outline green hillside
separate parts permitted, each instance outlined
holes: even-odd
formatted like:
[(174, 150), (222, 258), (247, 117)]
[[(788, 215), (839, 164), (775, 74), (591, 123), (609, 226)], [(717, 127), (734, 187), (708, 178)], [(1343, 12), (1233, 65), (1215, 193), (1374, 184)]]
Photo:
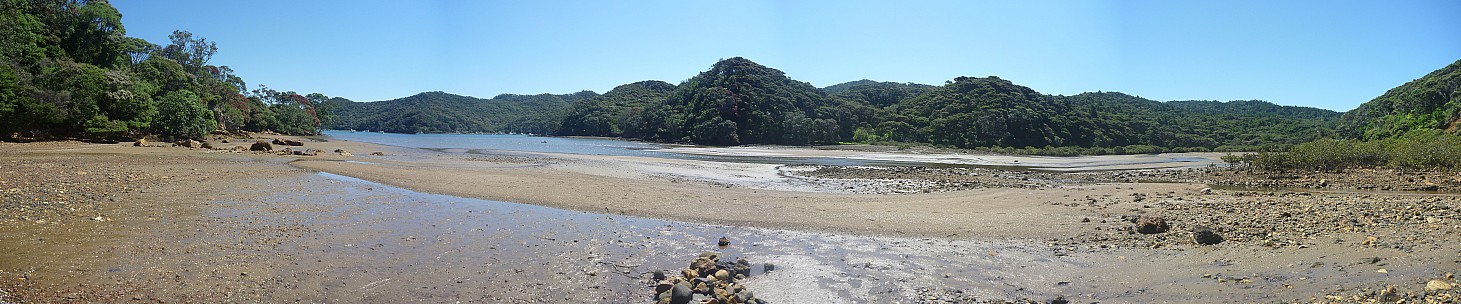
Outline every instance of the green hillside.
[(1445, 67), (1435, 71), (1415, 80), (1394, 88), (1351, 111), (1345, 113), (1338, 123), (1338, 129), (1344, 137), (1372, 140), (1396, 137), (1412, 130), (1439, 129), (1455, 135), (1461, 120), (1461, 78), (1461, 59)]

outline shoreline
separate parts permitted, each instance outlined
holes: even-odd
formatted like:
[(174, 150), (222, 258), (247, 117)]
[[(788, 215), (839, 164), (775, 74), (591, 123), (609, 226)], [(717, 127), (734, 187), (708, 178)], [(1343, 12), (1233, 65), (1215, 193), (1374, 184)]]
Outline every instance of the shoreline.
[[(925, 298), (1046, 301), (1058, 296), (1096, 301), (1339, 301), (1456, 297), (1458, 291), (1425, 292), (1429, 281), (1456, 282), (1444, 273), (1461, 271), (1461, 199), (1454, 196), (1205, 190), (1204, 184), (1132, 182), (1153, 179), (1218, 178), (1202, 170), (1087, 173), (1039, 173), (981, 169), (810, 167), (632, 157), (536, 153), (480, 154), (449, 153), (338, 140), (322, 142), (300, 138), (310, 150), (348, 150), (357, 156), (323, 153), (318, 156), (289, 156), (169, 147), (68, 143), (0, 144), (0, 166), (27, 174), (19, 179), (0, 179), (9, 226), (0, 228), (0, 279), (23, 284), (0, 288), (40, 302), (149, 300), (250, 302), (287, 300), (474, 299), (508, 303), (510, 295), (526, 295), (550, 302), (569, 300), (531, 286), (602, 286), (601, 301), (636, 299), (648, 271), (672, 268), (703, 250), (721, 250), (777, 264), (787, 271), (751, 280), (759, 297), (795, 301), (799, 289), (776, 289), (815, 281), (828, 298), (883, 302)], [(1132, 231), (1138, 216), (1162, 216), (1171, 224), (1169, 232), (1148, 235)], [(1199, 226), (1211, 227), (1227, 239), (1219, 245), (1196, 245), (1190, 235)], [(848, 189), (874, 185), (919, 192), (898, 194), (851, 193)], [(1364, 179), (1315, 176), (1292, 179), (1295, 184), (1326, 177), (1335, 188)], [(474, 201), (472, 197), (546, 207), (518, 208)], [(462, 285), (458, 281), (499, 277), (504, 270), (512, 280)], [(729, 248), (707, 246), (724, 234), (738, 242)], [(454, 291), (427, 295), (412, 292), (423, 285)], [(334, 179), (315, 171), (356, 178), (370, 183)], [(853, 275), (865, 288), (854, 288), (840, 273)], [(213, 145), (224, 150), (252, 140)], [(514, 267), (534, 263), (552, 266), (544, 269)], [(887, 256), (880, 248), (895, 248), (898, 256)], [(878, 287), (897, 292), (878, 296)], [(443, 258), (454, 263), (421, 263)]]

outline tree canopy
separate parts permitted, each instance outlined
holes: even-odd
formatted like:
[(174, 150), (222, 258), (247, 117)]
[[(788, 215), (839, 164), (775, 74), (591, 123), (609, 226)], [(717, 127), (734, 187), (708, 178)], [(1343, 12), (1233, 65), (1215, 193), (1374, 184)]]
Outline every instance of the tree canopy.
[[(159, 46), (138, 38), (127, 37), (119, 12), (106, 1), (62, 0), (50, 1), (0, 0), (0, 35), (6, 43), (0, 44), (0, 137), (35, 137), (66, 136), (103, 138), (134, 137), (151, 134), (174, 137), (197, 138), (213, 131), (270, 130), (298, 134), (318, 133), (317, 114), (310, 103), (292, 92), (279, 92), (262, 88), (250, 94), (243, 81), (229, 67), (214, 65), (209, 62), (219, 49), (216, 43), (182, 30), (172, 32), (167, 46)], [(309, 119), (280, 120), (276, 118), (309, 115)]]

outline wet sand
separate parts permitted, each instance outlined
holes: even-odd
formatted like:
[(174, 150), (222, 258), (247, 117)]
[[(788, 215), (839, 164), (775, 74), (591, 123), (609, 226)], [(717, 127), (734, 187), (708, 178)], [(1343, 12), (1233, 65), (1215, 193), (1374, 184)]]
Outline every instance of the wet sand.
[[(1455, 296), (1455, 290), (1426, 292), (1424, 286), (1461, 266), (1461, 202), (1452, 197), (1227, 191), (1201, 192), (1205, 185), (1173, 183), (1045, 183), (1023, 188), (996, 187), (908, 194), (861, 194), (845, 187), (878, 183), (916, 183), (927, 178), (820, 178), (795, 173), (786, 166), (598, 156), (535, 154), (462, 154), (333, 141), (305, 144), (319, 150), (347, 149), (357, 156), (324, 155), (309, 157), (70, 143), (0, 144), (0, 168), (22, 172), (5, 178), (4, 227), (0, 229), (0, 301), (51, 302), (345, 302), (462, 301), (491, 303), (650, 302), (648, 272), (677, 269), (701, 251), (777, 265), (775, 272), (754, 274), (747, 284), (760, 297), (776, 303), (915, 303), (1011, 301), (1043, 302), (1061, 297), (1077, 302), (1311, 302)], [(1172, 232), (1154, 235), (1134, 234), (1124, 217), (1161, 213), (1172, 221)], [(1223, 228), (1230, 241), (1212, 246), (1194, 244), (1186, 231), (1199, 223)], [(721, 235), (734, 240), (726, 249), (712, 246)], [(1305, 213), (1326, 215), (1302, 222)], [(1335, 219), (1363, 219), (1355, 225)], [(1399, 294), (1383, 293), (1392, 284)]]

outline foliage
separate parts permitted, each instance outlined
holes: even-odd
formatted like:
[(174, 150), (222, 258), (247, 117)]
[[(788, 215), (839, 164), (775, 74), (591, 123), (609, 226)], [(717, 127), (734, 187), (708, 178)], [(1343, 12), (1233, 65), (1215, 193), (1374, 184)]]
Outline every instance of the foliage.
[(331, 108), (332, 120), (324, 124), (325, 128), (376, 131), (398, 133), (521, 133), (548, 134), (558, 130), (571, 103), (596, 97), (596, 93), (586, 91), (578, 93), (561, 95), (546, 94), (534, 95), (501, 94), (489, 100), (440, 92), (427, 92), (394, 100), (371, 102), (357, 102), (341, 99), (331, 99), (322, 106)]
[(634, 130), (629, 125), (641, 119), (646, 107), (653, 104), (660, 103), (675, 89), (675, 85), (660, 81), (642, 81), (616, 87), (603, 95), (574, 102), (562, 120), (560, 127), (554, 134), (572, 136), (616, 136), (637, 137), (640, 133), (632, 132), (625, 134), (626, 130)]
[[(316, 113), (308, 113), (309, 119), (295, 119), (282, 124), (259, 123), (278, 116), (272, 112), (280, 108), (265, 105), (260, 96), (245, 96), (244, 82), (229, 67), (210, 65), (209, 61), (218, 50), (217, 45), (186, 31), (173, 31), (168, 46), (158, 46), (141, 39), (126, 36), (119, 12), (105, 1), (52, 1), (0, 0), (0, 47), (0, 136), (26, 136), (135, 137), (154, 132), (169, 136), (198, 137), (211, 131), (274, 130), (297, 134), (317, 134)], [(251, 123), (260, 128), (244, 128)]]
[(1461, 59), (1447, 66), (1408, 83), (1392, 89), (1355, 109), (1344, 114), (1339, 121), (1338, 128), (1342, 136), (1349, 138), (1375, 140), (1396, 137), (1413, 130), (1436, 129), (1456, 135), (1461, 124), (1461, 83)]
[(171, 91), (158, 100), (157, 130), (164, 135), (170, 135), (174, 137), (199, 139), (217, 127), (211, 111), (204, 106), (202, 100), (195, 94), (187, 90)]

